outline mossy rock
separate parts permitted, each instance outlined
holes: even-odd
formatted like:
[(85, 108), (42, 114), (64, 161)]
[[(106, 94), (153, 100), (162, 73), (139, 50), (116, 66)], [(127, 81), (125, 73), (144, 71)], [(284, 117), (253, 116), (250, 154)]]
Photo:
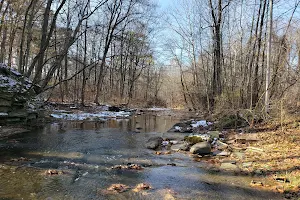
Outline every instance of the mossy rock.
[(185, 138), (184, 136), (184, 141), (185, 141), (191, 145), (193, 145), (200, 142), (203, 142), (203, 139), (201, 137), (195, 136), (186, 136)]

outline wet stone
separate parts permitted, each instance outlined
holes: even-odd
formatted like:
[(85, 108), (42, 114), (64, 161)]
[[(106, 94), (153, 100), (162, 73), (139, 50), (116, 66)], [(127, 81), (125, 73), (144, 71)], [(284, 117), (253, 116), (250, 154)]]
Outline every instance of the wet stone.
[(190, 147), (190, 145), (186, 143), (181, 143), (183, 144), (176, 144), (171, 146), (171, 150), (176, 151), (188, 151)]
[(154, 150), (158, 148), (160, 145), (161, 147), (162, 141), (163, 143), (163, 138), (159, 137), (152, 137), (154, 138), (150, 138), (146, 143), (146, 147), (149, 149), (153, 149)]
[(220, 167), (221, 170), (226, 170), (237, 171), (239, 168), (238, 169), (237, 165), (230, 163), (222, 163)]
[(199, 143), (198, 143), (194, 145), (190, 148), (190, 153), (202, 155), (210, 154), (211, 152), (211, 147), (210, 143), (206, 142), (201, 142)]

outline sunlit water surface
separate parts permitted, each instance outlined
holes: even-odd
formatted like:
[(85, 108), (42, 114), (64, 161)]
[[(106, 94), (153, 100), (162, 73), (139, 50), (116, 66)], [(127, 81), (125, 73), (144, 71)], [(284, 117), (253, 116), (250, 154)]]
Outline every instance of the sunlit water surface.
[[(154, 152), (145, 148), (145, 143), (151, 136), (160, 136), (174, 124), (180, 120), (175, 116), (158, 116), (152, 115), (142, 115), (123, 120), (109, 120), (105, 122), (58, 122), (46, 125), (43, 129), (33, 131), (27, 134), (16, 136), (0, 141), (0, 199), (135, 199), (240, 199), (281, 199), (276, 194), (265, 192), (259, 192), (248, 186), (253, 178), (236, 176), (231, 173), (209, 173), (201, 168), (202, 163), (194, 161), (188, 154), (178, 153), (167, 155), (155, 155)], [(119, 194), (103, 194), (103, 190), (115, 183), (121, 183), (133, 187), (140, 183), (149, 183), (153, 188), (146, 192), (136, 192), (130, 191)], [(144, 166), (144, 170), (137, 171), (131, 170), (112, 170), (111, 166), (129, 163), (135, 163)], [(65, 174), (48, 176), (44, 174), (47, 169), (55, 169), (62, 170)], [(171, 163), (176, 164), (176, 166), (167, 165)]]

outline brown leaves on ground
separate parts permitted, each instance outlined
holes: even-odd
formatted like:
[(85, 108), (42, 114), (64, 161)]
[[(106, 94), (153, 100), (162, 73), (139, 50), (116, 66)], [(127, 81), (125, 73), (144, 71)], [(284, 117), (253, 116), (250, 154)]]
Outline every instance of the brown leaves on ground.
[(259, 181), (249, 184), (252, 186), (258, 186), (264, 189), (270, 190), (274, 192), (284, 193), (286, 195), (290, 198), (290, 196), (300, 198), (300, 129), (288, 129), (284, 131), (280, 130), (261, 132), (257, 133), (259, 140), (253, 143), (240, 145), (241, 144), (230, 144), (234, 147), (235, 145), (246, 149), (242, 158), (237, 157), (233, 153), (232, 157), (237, 161), (237, 164), (243, 171), (251, 174), (268, 176), (270, 185), (260, 185)]
[(243, 160), (239, 160), (242, 162), (253, 162), (253, 165), (244, 170), (251, 172), (256, 170), (260, 170), (266, 172), (267, 174), (272, 173), (283, 173), (300, 170), (300, 130), (288, 130), (284, 132), (279, 131), (273, 132), (265, 132), (259, 133), (260, 141), (250, 145), (254, 148), (263, 149), (263, 152), (255, 151), (251, 149), (247, 149)]

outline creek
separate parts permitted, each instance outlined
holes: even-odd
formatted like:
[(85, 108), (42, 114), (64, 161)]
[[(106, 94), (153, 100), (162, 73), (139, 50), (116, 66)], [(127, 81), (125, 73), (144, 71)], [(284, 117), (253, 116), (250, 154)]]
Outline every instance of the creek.
[[(231, 173), (215, 172), (209, 172), (203, 169), (204, 163), (194, 161), (192, 157), (185, 153), (176, 152), (166, 155), (157, 155), (151, 150), (145, 149), (145, 143), (151, 136), (160, 136), (174, 124), (180, 121), (179, 117), (173, 116), (161, 116), (153, 114), (131, 116), (131, 119), (109, 120), (102, 122), (91, 122), (85, 121), (81, 122), (59, 121), (48, 124), (44, 127), (25, 134), (15, 136), (0, 140), (0, 199), (122, 199), (239, 199), (281, 199), (281, 197), (274, 193), (256, 190), (248, 185), (254, 177), (238, 176)], [(128, 191), (118, 194), (103, 194), (101, 191), (116, 183), (121, 183), (133, 187), (140, 183), (147, 183), (152, 186), (152, 190), (141, 192)], [(143, 166), (144, 170), (126, 170), (110, 169), (115, 165), (126, 165), (131, 163)], [(46, 175), (45, 173), (49, 168), (63, 171), (65, 173), (58, 175)]]

